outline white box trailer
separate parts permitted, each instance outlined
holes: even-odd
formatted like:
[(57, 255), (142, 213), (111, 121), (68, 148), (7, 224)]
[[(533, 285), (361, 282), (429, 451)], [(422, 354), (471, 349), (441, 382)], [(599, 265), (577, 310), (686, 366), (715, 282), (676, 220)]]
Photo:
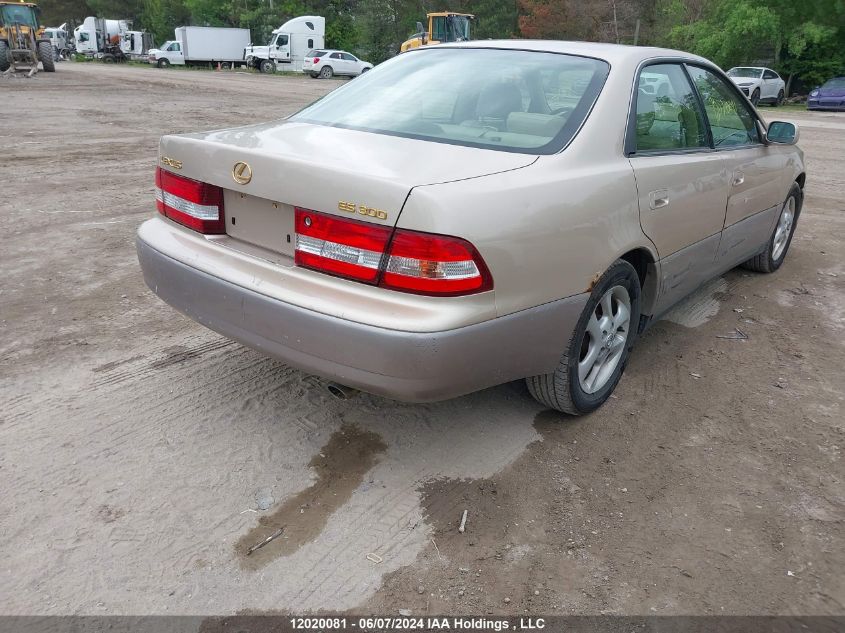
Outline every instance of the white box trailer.
[(175, 29), (175, 39), (167, 42), (159, 49), (153, 49), (149, 51), (148, 61), (161, 67), (172, 65), (191, 65), (214, 66), (218, 64), (227, 68), (245, 65), (244, 50), (249, 45), (251, 37), (249, 29), (214, 27), (181, 26)]

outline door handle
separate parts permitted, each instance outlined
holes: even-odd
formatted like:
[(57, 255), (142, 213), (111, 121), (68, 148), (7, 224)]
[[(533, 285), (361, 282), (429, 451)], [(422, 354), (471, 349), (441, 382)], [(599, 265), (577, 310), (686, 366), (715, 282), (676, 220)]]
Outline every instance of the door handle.
[(663, 189), (661, 190), (656, 190), (649, 193), (649, 203), (650, 209), (655, 210), (669, 206), (669, 199), (668, 190)]
[(735, 172), (732, 181), (732, 186), (737, 186), (741, 185), (745, 182), (745, 178), (744, 173), (740, 172)]

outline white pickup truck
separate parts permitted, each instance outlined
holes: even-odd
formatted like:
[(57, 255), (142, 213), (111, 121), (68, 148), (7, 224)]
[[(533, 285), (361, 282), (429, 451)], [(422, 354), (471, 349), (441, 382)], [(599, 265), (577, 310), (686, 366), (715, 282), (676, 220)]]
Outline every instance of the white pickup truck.
[(785, 96), (785, 81), (774, 71), (764, 67), (734, 67), (726, 72), (731, 79), (750, 100), (755, 106), (761, 103), (768, 103), (776, 107), (783, 103)]

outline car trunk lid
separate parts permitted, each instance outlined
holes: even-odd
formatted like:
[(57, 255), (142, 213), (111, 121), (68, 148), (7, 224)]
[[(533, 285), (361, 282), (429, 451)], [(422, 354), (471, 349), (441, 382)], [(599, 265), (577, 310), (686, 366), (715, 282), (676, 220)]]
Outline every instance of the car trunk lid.
[(535, 161), (536, 156), (453, 145), (297, 122), (284, 122), (195, 134), (162, 137), (159, 159), (163, 167), (185, 177), (223, 187), (227, 234), (231, 237), (291, 257), (294, 251), (294, 208), (299, 207), (393, 227), (411, 189), (416, 186), (466, 179), (524, 167)]

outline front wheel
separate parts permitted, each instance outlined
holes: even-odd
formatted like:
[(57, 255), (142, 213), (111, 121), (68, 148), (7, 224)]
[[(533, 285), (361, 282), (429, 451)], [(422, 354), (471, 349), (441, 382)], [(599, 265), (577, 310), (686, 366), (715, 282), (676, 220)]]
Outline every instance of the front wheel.
[(44, 71), (49, 72), (55, 72), (55, 60), (53, 52), (53, 45), (49, 42), (43, 41), (38, 43), (38, 57), (40, 58)]
[(785, 95), (783, 90), (780, 90), (777, 97), (776, 101), (772, 104), (776, 107), (778, 107), (782, 105), (785, 99)]
[(329, 79), (334, 75), (333, 70), (331, 66), (324, 66), (320, 71), (319, 76), (324, 79)]
[(170, 65), (169, 60), (165, 59), (159, 59), (158, 61), (157, 59), (157, 64), (158, 68), (166, 68)]
[(259, 66), (259, 70), (261, 73), (270, 74), (275, 72), (276, 68), (274, 62), (270, 60), (262, 60)]
[(640, 282), (636, 271), (630, 263), (619, 259), (596, 283), (555, 372), (527, 378), (526, 383), (530, 394), (543, 405), (571, 415), (586, 414), (596, 409), (609, 398), (620, 379), (637, 335), (640, 313)]
[(752, 94), (750, 99), (752, 104), (756, 107), (758, 105), (760, 97), (760, 91), (759, 89), (755, 89)]
[(758, 272), (771, 273), (777, 270), (784, 261), (797, 225), (797, 220), (800, 213), (803, 201), (803, 195), (801, 189), (797, 183), (793, 183), (792, 187), (781, 209), (777, 224), (766, 246), (764, 251), (742, 264), (744, 268)]
[(5, 41), (0, 41), (0, 72), (5, 72), (11, 65), (11, 54)]

